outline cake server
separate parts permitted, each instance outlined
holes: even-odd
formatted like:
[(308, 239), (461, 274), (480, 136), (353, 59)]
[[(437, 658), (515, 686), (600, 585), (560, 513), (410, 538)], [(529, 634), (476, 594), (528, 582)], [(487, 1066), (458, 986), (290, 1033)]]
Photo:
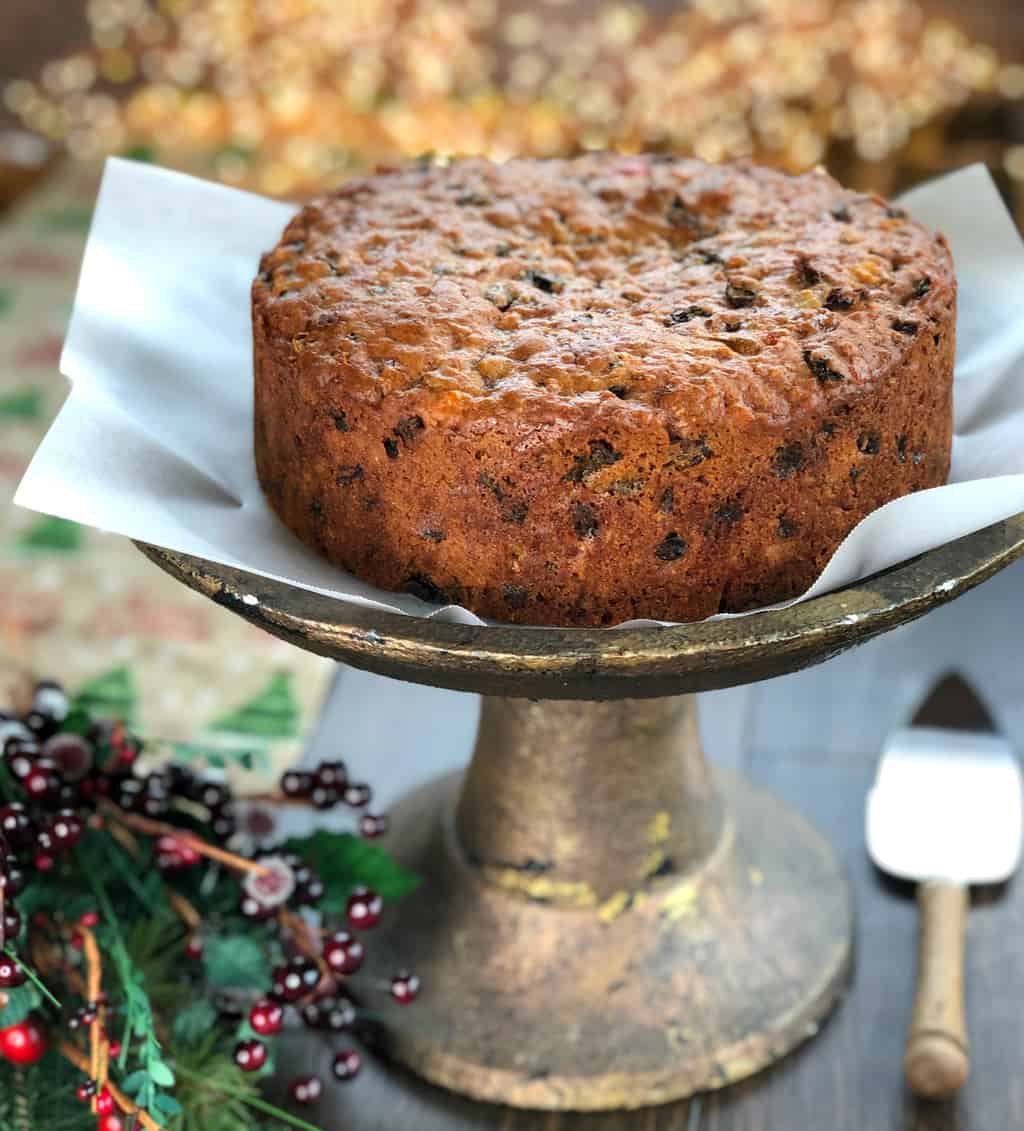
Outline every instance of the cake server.
[[(964, 936), (969, 884), (993, 884), (1007, 880), (1019, 862), (1022, 832), (1022, 783), (1018, 762), (1006, 740), (996, 734), (988, 713), (960, 676), (949, 676), (936, 685), (908, 727), (896, 730), (887, 739), (865, 812), (868, 852), (877, 866), (891, 876), (917, 882), (920, 925), (916, 995), (903, 1066), (907, 1081), (916, 1093), (929, 1097), (948, 1095), (960, 1087), (968, 1075), (969, 1062), (964, 1003)], [(951, 708), (956, 703), (958, 718), (971, 729), (951, 729)]]

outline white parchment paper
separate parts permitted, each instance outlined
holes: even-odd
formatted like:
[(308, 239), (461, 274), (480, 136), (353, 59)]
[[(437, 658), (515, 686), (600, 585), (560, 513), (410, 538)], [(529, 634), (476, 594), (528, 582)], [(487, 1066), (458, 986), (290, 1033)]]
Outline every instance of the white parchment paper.
[[(60, 371), (73, 383), (69, 398), (35, 456), (15, 496), (19, 505), (381, 609), (479, 624), (480, 618), (460, 607), (437, 608), (408, 595), (381, 591), (332, 566), (302, 545), (273, 515), (257, 483), (252, 452), (252, 371), (249, 289), (261, 253), (275, 244), (295, 207), (148, 165), (112, 159), (107, 164), (90, 233)], [(912, 191), (901, 202), (923, 223), (948, 235), (960, 282), (959, 344), (955, 389), (956, 429), (950, 485), (893, 501), (867, 517), (845, 540), (803, 601), (1024, 511), (1024, 246), (984, 166), (974, 166)]]

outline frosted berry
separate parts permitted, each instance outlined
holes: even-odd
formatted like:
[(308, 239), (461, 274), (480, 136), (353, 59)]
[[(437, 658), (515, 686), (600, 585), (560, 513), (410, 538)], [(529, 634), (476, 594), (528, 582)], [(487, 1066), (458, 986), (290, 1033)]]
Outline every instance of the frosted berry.
[(382, 901), (379, 895), (374, 891), (365, 887), (357, 887), (350, 896), (347, 902), (346, 913), (349, 924), (356, 929), (369, 929), (375, 927), (380, 921), (382, 910)]
[(359, 970), (365, 955), (365, 949), (362, 942), (347, 931), (339, 931), (332, 934), (323, 947), (323, 957), (332, 972), (345, 975), (353, 974)]
[(42, 1028), (37, 1020), (31, 1016), (16, 1024), (0, 1031), (0, 1055), (10, 1062), (19, 1065), (27, 1066), (39, 1060), (47, 1050), (47, 1042)]
[(79, 1084), (76, 1090), (76, 1096), (79, 1101), (84, 1103), (90, 1101), (96, 1093), (96, 1085), (95, 1081), (88, 1079)]
[(62, 777), (67, 781), (76, 782), (82, 779), (92, 767), (94, 762), (94, 751), (91, 743), (82, 736), (72, 733), (63, 733), (52, 736), (43, 746), (41, 753), (53, 761)]
[(202, 959), (204, 951), (204, 941), (202, 936), (198, 934), (192, 934), (186, 942), (185, 953), (190, 960), (198, 961)]
[(17, 988), (25, 983), (27, 979), (25, 972), (18, 963), (9, 957), (3, 955), (0, 959), (0, 988), (7, 989)]
[(280, 1032), (283, 1026), (284, 1012), (280, 1004), (264, 998), (254, 1004), (249, 1015), (249, 1022), (252, 1029), (261, 1036), (272, 1036)]
[(335, 1077), (341, 1081), (347, 1081), (352, 1079), (358, 1074), (361, 1067), (361, 1056), (355, 1049), (347, 1049), (340, 1052), (335, 1056), (332, 1067)]
[(415, 1000), (420, 988), (420, 980), (418, 976), (407, 971), (403, 971), (393, 977), (391, 983), (391, 995), (400, 1004), (408, 1004)]
[(318, 1101), (323, 1091), (323, 1085), (321, 1079), (317, 1076), (308, 1076), (296, 1079), (289, 1085), (289, 1092), (293, 1102), (302, 1105), (309, 1105)]
[(241, 1070), (248, 1072), (259, 1071), (267, 1062), (267, 1046), (260, 1041), (251, 1039), (239, 1042), (236, 1046), (234, 1052), (234, 1061)]

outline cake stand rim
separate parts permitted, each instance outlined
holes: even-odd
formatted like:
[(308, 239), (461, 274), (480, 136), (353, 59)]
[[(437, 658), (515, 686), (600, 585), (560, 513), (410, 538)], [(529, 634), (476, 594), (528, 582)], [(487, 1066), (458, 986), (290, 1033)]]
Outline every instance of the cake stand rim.
[(378, 610), (136, 540), (137, 549), (172, 577), (264, 629), (307, 650), (395, 678), (455, 689), (516, 696), (595, 699), (650, 696), (707, 690), (756, 681), (812, 665), (922, 615), (963, 595), (1024, 555), (1024, 516), (1023, 512), (840, 589), (784, 609), (769, 610), (744, 617), (671, 626), (600, 629), (505, 625), (469, 625)]

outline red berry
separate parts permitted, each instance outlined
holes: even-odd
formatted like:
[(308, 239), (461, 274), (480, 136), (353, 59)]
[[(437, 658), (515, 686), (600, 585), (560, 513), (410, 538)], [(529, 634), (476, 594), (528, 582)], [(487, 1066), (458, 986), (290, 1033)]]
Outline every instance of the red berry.
[(320, 762), (313, 776), (316, 785), (323, 789), (343, 789), (347, 781), (347, 768), (343, 761)]
[(265, 921), (274, 917), (277, 910), (275, 906), (269, 906), (248, 894), (243, 894), (239, 904), (240, 913), (246, 918), (258, 921)]
[(420, 988), (420, 980), (418, 976), (407, 971), (403, 971), (393, 977), (391, 984), (391, 993), (394, 1000), (401, 1004), (408, 1004), (415, 1000)]
[(332, 972), (347, 975), (355, 973), (361, 967), (365, 953), (365, 949), (361, 941), (347, 931), (338, 931), (330, 936), (323, 948), (323, 957)]
[(9, 989), (18, 987), (26, 983), (27, 977), (20, 964), (8, 957), (4, 956), (0, 958), (0, 988)]
[(360, 808), (369, 803), (372, 798), (372, 791), (370, 785), (363, 783), (353, 783), (346, 788), (343, 795), (345, 804), (353, 808)]
[(340, 1052), (335, 1056), (333, 1063), (333, 1073), (338, 1080), (345, 1081), (353, 1079), (358, 1073), (361, 1067), (361, 1056), (355, 1049), (348, 1049)]
[(97, 1127), (97, 1131), (125, 1131), (125, 1123), (119, 1114), (112, 1112), (103, 1116), (98, 1120)]
[(377, 893), (365, 887), (357, 887), (350, 896), (347, 902), (346, 914), (349, 924), (354, 928), (370, 929), (376, 926), (380, 920), (382, 909), (382, 900)]
[(3, 931), (5, 939), (12, 939), (16, 937), (20, 934), (22, 926), (22, 917), (16, 906), (10, 904), (4, 906), (3, 917)]
[(274, 969), (271, 996), (279, 1001), (288, 1002), (296, 1002), (312, 993), (319, 985), (321, 974), (316, 964), (303, 957), (297, 957)]
[(292, 798), (308, 798), (313, 788), (313, 778), (311, 774), (299, 771), (288, 771), (281, 777), (281, 789), (285, 796)]
[(256, 1040), (245, 1040), (238, 1043), (234, 1051), (234, 1060), (237, 1066), (244, 1071), (249, 1072), (257, 1071), (263, 1067), (267, 1060), (267, 1046), (260, 1041)]
[(81, 837), (84, 831), (84, 825), (82, 821), (74, 811), (66, 809), (58, 812), (46, 830), (53, 846), (58, 851), (66, 851), (73, 847)]
[(156, 843), (156, 859), (157, 867), (164, 872), (182, 871), (197, 866), (201, 861), (202, 857), (191, 844), (169, 835), (159, 837)]
[(283, 1026), (284, 1011), (278, 1003), (267, 999), (262, 999), (254, 1004), (249, 1015), (249, 1021), (253, 1030), (261, 1036), (271, 1036), (280, 1032)]
[(71, 935), (69, 941), (73, 949), (80, 950), (84, 949), (84, 938), (80, 932), (74, 931)]
[(321, 1080), (317, 1075), (298, 1078), (291, 1083), (289, 1089), (292, 1100), (296, 1103), (302, 1105), (314, 1104), (322, 1095), (323, 1085)]
[(55, 858), (45, 852), (41, 852), (35, 856), (33, 862), (34, 866), (37, 871), (45, 873), (52, 871), (56, 863)]
[(384, 835), (388, 830), (389, 826), (389, 819), (385, 814), (373, 815), (367, 813), (362, 816), (360, 822), (360, 830), (361, 834), (364, 838), (371, 839)]
[(301, 1008), (301, 1017), (308, 1028), (338, 1032), (351, 1028), (356, 1019), (356, 1009), (352, 1001), (345, 997), (326, 996), (307, 1003)]
[(33, 841), (35, 834), (35, 829), (24, 805), (17, 803), (12, 803), (0, 808), (0, 831), (11, 845), (17, 848), (27, 846)]
[(122, 1041), (115, 1039), (108, 1042), (108, 1050), (110, 1058), (116, 1058), (120, 1056), (122, 1049)]
[(0, 1031), (0, 1056), (15, 1064), (26, 1066), (37, 1062), (47, 1052), (47, 1045), (43, 1029), (35, 1019), (30, 1016), (17, 1024)]
[(204, 939), (199, 933), (191, 935), (186, 944), (185, 952), (187, 957), (198, 962), (203, 957), (204, 949)]
[(89, 911), (84, 913), (80, 916), (79, 923), (82, 927), (89, 929), (94, 929), (100, 923), (100, 915), (95, 911)]
[(109, 1090), (105, 1087), (99, 1093), (96, 1098), (96, 1113), (101, 1116), (107, 1115), (115, 1111), (115, 1102), (113, 1097)]
[(54, 800), (58, 796), (62, 783), (55, 766), (51, 761), (39, 758), (22, 782), (23, 788), (31, 800), (44, 805)]

